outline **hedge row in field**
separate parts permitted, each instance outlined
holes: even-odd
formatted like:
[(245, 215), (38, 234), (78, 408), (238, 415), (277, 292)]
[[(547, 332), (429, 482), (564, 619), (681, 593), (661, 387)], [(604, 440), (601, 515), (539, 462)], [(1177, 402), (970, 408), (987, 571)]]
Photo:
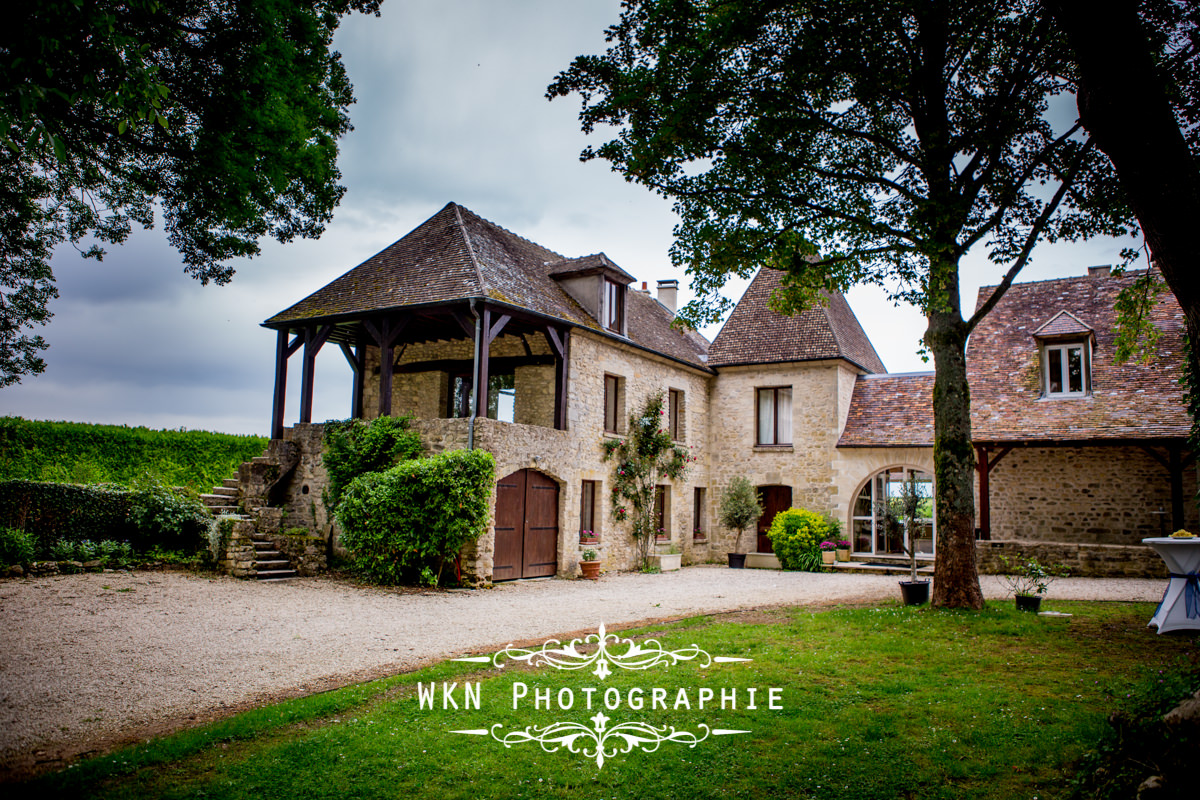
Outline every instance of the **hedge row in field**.
[(239, 464), (262, 453), (268, 442), (267, 438), (187, 430), (153, 430), (146, 428), (64, 422), (32, 421), (17, 417), (0, 417), (0, 480), (22, 480), (70, 483), (104, 483), (131, 486), (148, 476), (166, 485), (188, 487), (199, 492), (207, 491), (235, 473)]
[(193, 552), (206, 545), (210, 515), (198, 500), (158, 485), (150, 485), (137, 489), (108, 486), (92, 486), (24, 481), (0, 481), (0, 527), (24, 530), (34, 538), (36, 554), (44, 555), (59, 541), (73, 542), (110, 540), (130, 543), (139, 553), (155, 547)]

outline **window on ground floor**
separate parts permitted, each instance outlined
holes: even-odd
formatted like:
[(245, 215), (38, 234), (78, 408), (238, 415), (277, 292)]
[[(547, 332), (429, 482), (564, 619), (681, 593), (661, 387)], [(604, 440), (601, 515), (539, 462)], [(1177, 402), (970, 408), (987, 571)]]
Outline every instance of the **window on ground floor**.
[(701, 540), (706, 538), (707, 534), (707, 525), (706, 521), (707, 505), (706, 488), (698, 487), (694, 489), (693, 516), (693, 535), (694, 539)]
[(654, 515), (657, 538), (663, 540), (671, 538), (669, 525), (670, 517), (670, 487), (665, 485), (656, 485), (654, 492)]
[[(933, 555), (935, 542), (935, 527), (933, 505), (933, 478), (927, 472), (907, 467), (893, 467), (877, 473), (865, 484), (854, 502), (851, 519), (851, 540), (854, 553), (874, 555), (904, 555), (910, 541), (915, 543), (917, 555)], [(916, 517), (914, 530), (908, 531), (905, 509), (906, 500), (910, 496), (916, 504)]]
[(598, 518), (596, 514), (597, 481), (586, 480), (582, 482), (581, 499), (580, 530), (580, 538), (599, 537)]

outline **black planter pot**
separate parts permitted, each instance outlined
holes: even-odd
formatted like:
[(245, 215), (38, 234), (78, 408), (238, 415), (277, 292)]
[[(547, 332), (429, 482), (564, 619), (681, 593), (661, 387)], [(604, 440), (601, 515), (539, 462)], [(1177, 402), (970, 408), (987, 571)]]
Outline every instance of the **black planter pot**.
[(915, 582), (901, 581), (899, 584), (902, 594), (902, 598), (905, 605), (922, 605), (929, 601), (930, 581), (919, 581)]
[(729, 569), (742, 569), (745, 565), (746, 554), (742, 553), (735, 553), (731, 552), (727, 553)]
[(1040, 606), (1042, 599), (1042, 595), (1015, 595), (1016, 609), (1036, 613), (1040, 610)]

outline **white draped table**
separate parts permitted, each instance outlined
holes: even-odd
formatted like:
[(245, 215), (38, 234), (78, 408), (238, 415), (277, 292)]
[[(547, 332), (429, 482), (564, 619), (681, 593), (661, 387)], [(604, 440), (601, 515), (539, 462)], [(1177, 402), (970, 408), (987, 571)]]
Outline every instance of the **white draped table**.
[(1200, 630), (1200, 538), (1186, 539), (1175, 539), (1167, 537), (1145, 538), (1142, 542), (1154, 549), (1165, 562), (1170, 574), (1170, 580), (1162, 600), (1148, 625), (1157, 627), (1159, 634), (1175, 630)]

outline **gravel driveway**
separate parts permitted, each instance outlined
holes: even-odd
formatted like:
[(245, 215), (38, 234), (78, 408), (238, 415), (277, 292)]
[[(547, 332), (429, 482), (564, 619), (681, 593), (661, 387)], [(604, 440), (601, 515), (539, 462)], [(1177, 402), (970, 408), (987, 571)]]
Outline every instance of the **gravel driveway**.
[[(898, 599), (897, 577), (692, 567), (672, 574), (611, 574), (597, 582), (545, 580), (501, 584), (489, 590), (412, 593), (357, 587), (323, 578), (275, 584), (168, 572), (92, 574), (0, 582), (0, 775), (47, 765), (109, 745), (217, 717), (254, 704), (411, 669), (453, 655), (607, 625), (775, 605), (811, 605)], [(1159, 600), (1165, 584), (1160, 581), (1075, 579), (1057, 581), (1050, 596), (1059, 599)], [(990, 599), (1005, 596), (997, 579), (986, 577), (983, 590)]]

